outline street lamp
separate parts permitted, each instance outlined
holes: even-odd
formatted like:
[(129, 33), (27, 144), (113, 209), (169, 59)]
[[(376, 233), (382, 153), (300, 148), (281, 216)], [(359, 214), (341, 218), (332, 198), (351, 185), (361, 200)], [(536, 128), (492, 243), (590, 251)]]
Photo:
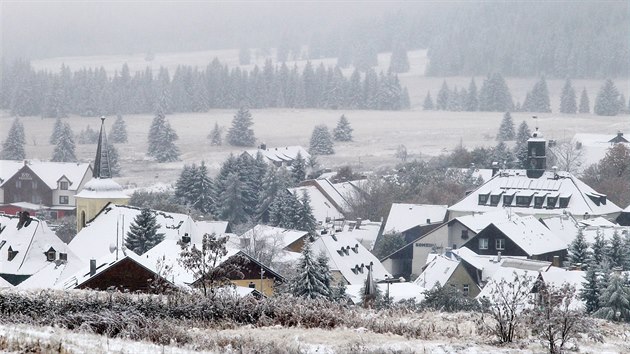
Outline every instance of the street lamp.
[(390, 284), (393, 283), (401, 283), (406, 281), (404, 277), (394, 278), (386, 274), (384, 279), (377, 282), (378, 283), (387, 283), (386, 300), (389, 304), (390, 298)]

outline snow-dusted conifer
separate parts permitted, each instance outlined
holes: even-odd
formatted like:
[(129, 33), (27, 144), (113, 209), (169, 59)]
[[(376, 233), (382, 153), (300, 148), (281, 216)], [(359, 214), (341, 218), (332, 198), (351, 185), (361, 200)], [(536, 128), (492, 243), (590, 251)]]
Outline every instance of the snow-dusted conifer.
[(630, 292), (627, 285), (627, 279), (622, 274), (615, 274), (611, 276), (608, 286), (602, 292), (599, 299), (600, 307), (594, 314), (593, 316), (614, 321), (626, 321), (630, 320)]
[(130, 229), (127, 233), (125, 240), (125, 244), (126, 248), (131, 250), (140, 256), (164, 240), (164, 234), (158, 232), (160, 227), (158, 223), (154, 212), (147, 208), (143, 208), (130, 225)]
[(299, 209), (298, 214), (298, 222), (295, 226), (296, 229), (309, 232), (309, 233), (314, 234), (316, 230), (317, 224), (315, 217), (314, 218), (309, 194), (305, 191), (303, 191)]
[(497, 135), (497, 140), (502, 141), (506, 141), (513, 140), (515, 137), (514, 128), (514, 124), (510, 112), (505, 112), (504, 116), (501, 122), (498, 134)]
[(99, 137), (99, 133), (97, 132), (88, 125), (87, 126), (84, 130), (80, 131), (77, 138), (77, 142), (80, 144), (96, 144), (98, 141)]
[(423, 110), (433, 110), (434, 108), (434, 104), (431, 96), (430, 91), (428, 91), (424, 101), (423, 104)]
[(535, 84), (532, 90), (527, 94), (522, 106), (522, 111), (537, 112), (551, 112), (549, 94), (545, 78), (541, 77), (539, 81)]
[(215, 202), (214, 197), (213, 180), (209, 177), (207, 168), (204, 161), (202, 161), (201, 165), (196, 169), (191, 177), (190, 184), (190, 189), (188, 194), (190, 199), (190, 205), (195, 209), (206, 214), (213, 212)]
[(577, 111), (577, 100), (575, 91), (571, 83), (571, 79), (566, 79), (561, 95), (560, 104), (560, 112), (568, 114), (575, 114)]
[(477, 111), (479, 106), (478, 97), (477, 87), (474, 78), (472, 78), (467, 92), (465, 104), (464, 109), (467, 111)]
[(222, 144), (222, 134), (221, 129), (216, 121), (213, 130), (209, 133), (208, 137), (211, 146), (221, 146)]
[(296, 157), (291, 166), (292, 167), (291, 172), (291, 174), (293, 178), (294, 184), (298, 184), (304, 180), (306, 176), (306, 162), (304, 158), (302, 156), (300, 152), (299, 151)]
[(446, 81), (444, 81), (438, 93), (436, 100), (436, 109), (439, 110), (445, 110), (449, 107), (448, 106), (450, 91)]
[(107, 147), (108, 151), (109, 161), (109, 165), (111, 174), (113, 177), (120, 176), (121, 174), (121, 168), (119, 160), (119, 154), (117, 148), (112, 143), (108, 141)]
[(396, 43), (393, 49), (390, 61), (389, 71), (393, 73), (403, 73), (408, 72), (410, 68), (409, 61), (406, 48), (400, 43)]
[(49, 140), (50, 145), (56, 145), (59, 139), (59, 138), (63, 133), (63, 131), (64, 127), (63, 122), (59, 116), (55, 121), (53, 128), (53, 131)]
[(174, 143), (178, 138), (177, 134), (166, 119), (162, 113), (158, 113), (153, 120), (149, 133), (148, 140), (149, 144), (147, 154), (155, 159), (159, 162), (170, 162), (179, 160), (179, 149)]
[(607, 79), (602, 87), (598, 93), (595, 102), (594, 113), (601, 116), (614, 116), (618, 114), (620, 109), (619, 104), (619, 92), (611, 79)]
[(590, 264), (587, 271), (585, 275), (585, 281), (582, 283), (583, 287), (580, 291), (580, 299), (584, 301), (586, 305), (586, 310), (589, 314), (594, 312), (599, 309), (599, 301), (600, 293), (598, 274), (599, 267), (594, 264)]
[(117, 117), (112, 126), (108, 137), (110, 142), (115, 143), (127, 143), (128, 139), (126, 127), (126, 124), (122, 116), (123, 115), (118, 114)]
[(588, 94), (585, 87), (582, 92), (580, 97), (579, 108), (579, 113), (590, 113), (590, 103), (588, 95)]
[(527, 141), (531, 136), (531, 132), (526, 122), (522, 121), (518, 128), (516, 136), (516, 144), (514, 148), (514, 155), (517, 162), (519, 168), (526, 168), (528, 161)]
[(597, 231), (593, 245), (592, 243), (593, 259), (594, 263), (600, 265), (608, 258), (607, 253), (607, 245), (608, 243), (603, 237), (599, 231)]
[(333, 136), (335, 141), (352, 141), (352, 133), (353, 129), (350, 124), (346, 117), (342, 114), (336, 126), (333, 131)]
[(230, 173), (225, 182), (225, 188), (219, 195), (219, 203), (220, 207), (219, 214), (223, 220), (227, 220), (234, 224), (240, 224), (246, 222), (248, 219), (245, 209), (246, 208), (242, 193), (244, 185), (240, 180), (237, 173)]
[(485, 80), (479, 92), (479, 111), (511, 111), (514, 105), (512, 99), (509, 89), (502, 75), (498, 73), (495, 73), (488, 76)]
[(623, 247), (623, 242), (619, 232), (615, 229), (613, 236), (610, 242), (610, 247), (608, 253), (608, 257), (610, 261), (612, 267), (625, 268), (628, 262), (627, 257), (627, 251)]
[(69, 124), (67, 123), (63, 123), (62, 129), (60, 134), (57, 139), (53, 154), (51, 161), (58, 162), (74, 162), (77, 160), (75, 154), (75, 145), (73, 133)]
[(230, 128), (227, 133), (227, 140), (230, 145), (237, 146), (254, 146), (256, 140), (253, 129), (250, 129), (253, 123), (251, 114), (248, 109), (241, 107), (235, 115)]
[(293, 281), (292, 291), (294, 296), (303, 297), (314, 299), (319, 298), (330, 298), (330, 290), (322, 280), (321, 269), (313, 252), (311, 242), (305, 242), (298, 265), (298, 273), (296, 277)]
[(321, 251), (318, 255), (316, 260), (318, 269), (319, 269), (319, 273), (322, 282), (325, 287), (325, 291), (328, 295), (327, 298), (331, 300), (333, 299), (333, 290), (332, 281), (333, 281), (331, 273), (330, 274), (329, 260), (325, 252)]
[(319, 125), (314, 128), (311, 136), (310, 143), (310, 147), (309, 152), (313, 155), (327, 155), (334, 154), (333, 141), (330, 133), (328, 129), (325, 125)]
[(585, 239), (582, 228), (580, 228), (573, 242), (569, 246), (569, 256), (571, 265), (585, 265), (590, 259), (590, 253), (588, 244)]
[(9, 129), (7, 137), (2, 146), (1, 159), (12, 160), (21, 160), (25, 159), (25, 137), (24, 128), (18, 117), (16, 117), (13, 122), (10, 129)]

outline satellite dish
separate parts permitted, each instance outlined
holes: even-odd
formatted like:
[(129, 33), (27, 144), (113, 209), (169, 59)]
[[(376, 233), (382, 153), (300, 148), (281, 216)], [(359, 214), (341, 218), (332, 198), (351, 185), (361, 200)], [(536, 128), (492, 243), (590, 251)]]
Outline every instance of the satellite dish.
[(113, 243), (112, 242), (109, 246), (110, 253), (113, 253), (117, 248), (117, 246)]

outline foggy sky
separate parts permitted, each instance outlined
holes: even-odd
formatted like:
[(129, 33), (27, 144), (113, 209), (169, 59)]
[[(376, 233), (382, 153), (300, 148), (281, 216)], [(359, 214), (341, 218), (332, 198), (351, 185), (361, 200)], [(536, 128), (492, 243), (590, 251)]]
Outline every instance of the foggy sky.
[(420, 3), (402, 2), (359, 1), (347, 2), (298, 2), (274, 1), (199, 2), (107, 1), (1, 1), (2, 53), (4, 58), (26, 57), (31, 59), (56, 56), (141, 53), (148, 52), (233, 48), (242, 43), (251, 47), (275, 46), (271, 38), (280, 38), (284, 32), (306, 38), (314, 31), (325, 31), (361, 18), (371, 18), (406, 7), (418, 7)]

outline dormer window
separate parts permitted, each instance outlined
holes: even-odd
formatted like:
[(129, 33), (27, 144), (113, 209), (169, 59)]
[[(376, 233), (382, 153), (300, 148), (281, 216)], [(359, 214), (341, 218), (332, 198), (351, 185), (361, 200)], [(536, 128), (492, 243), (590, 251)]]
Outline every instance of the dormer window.
[(535, 196), (534, 199), (534, 208), (542, 208), (542, 207), (544, 203), (545, 196)]
[(497, 194), (494, 194), (490, 196), (490, 204), (493, 206), (497, 206), (499, 204), (501, 197), (501, 193)]
[(562, 208), (567, 208), (570, 200), (571, 195), (568, 196), (560, 196), (559, 201), (559, 207)]
[(509, 194), (504, 194), (503, 197), (503, 205), (506, 206), (511, 206), (513, 202), (514, 198), (514, 192), (513, 192)]
[(59, 260), (62, 261), (67, 261), (67, 253), (60, 253), (59, 256)]
[(358, 254), (358, 244), (355, 244), (354, 248), (353, 246), (352, 248), (353, 252)]
[(347, 247), (343, 249), (344, 253), (347, 255), (349, 255), (350, 246), (345, 246)]
[(529, 196), (516, 196), (516, 205), (519, 206), (524, 207), (528, 207), (531, 203), (531, 197)]
[(45, 253), (47, 260), (51, 262), (56, 260), (56, 250), (55, 252), (54, 248), (50, 247), (48, 251), (45, 252)]
[(479, 194), (478, 199), (479, 197), (478, 204), (481, 205), (486, 205), (486, 204), (488, 200), (489, 194)]
[(8, 250), (8, 261), (12, 261), (18, 253), (20, 251), (14, 251), (11, 246), (10, 246)]
[(556, 197), (548, 197), (547, 200), (547, 208), (555, 208), (556, 204), (557, 204), (558, 198)]
[(60, 183), (59, 181), (59, 189), (62, 190), (68, 190), (69, 186), (69, 182), (65, 181), (61, 181)]

